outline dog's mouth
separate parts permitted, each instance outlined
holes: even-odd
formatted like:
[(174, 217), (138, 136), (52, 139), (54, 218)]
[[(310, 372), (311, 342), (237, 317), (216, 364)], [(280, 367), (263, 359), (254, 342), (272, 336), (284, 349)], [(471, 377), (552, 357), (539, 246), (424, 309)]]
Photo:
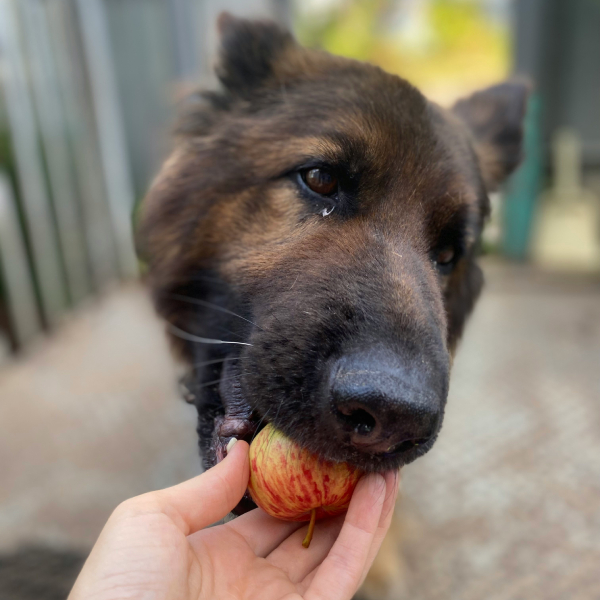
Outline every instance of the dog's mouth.
[[(242, 386), (240, 360), (236, 357), (226, 362), (221, 372), (218, 390), (221, 407), (218, 413), (209, 418), (212, 422), (211, 435), (207, 429), (201, 436), (201, 445), (203, 449), (205, 467), (211, 467), (223, 460), (227, 454), (227, 447), (232, 438), (245, 441), (250, 444), (254, 438), (267, 424), (269, 420), (252, 408), (246, 400)], [(332, 460), (340, 460), (342, 455), (347, 462), (367, 471), (380, 471), (399, 467), (426, 453), (435, 441), (435, 437), (425, 440), (411, 440), (385, 452), (367, 452), (344, 446), (337, 448), (334, 455), (324, 457)], [(247, 492), (232, 512), (238, 516), (257, 507)]]
[[(223, 369), (219, 389), (219, 394), (222, 400), (224, 412), (215, 416), (213, 434), (209, 451), (214, 457), (215, 465), (223, 460), (227, 454), (227, 446), (232, 438), (245, 441), (250, 444), (255, 435), (267, 424), (247, 403), (242, 392), (237, 360), (232, 362), (228, 362)], [(232, 512), (238, 516), (257, 507), (247, 492)]]

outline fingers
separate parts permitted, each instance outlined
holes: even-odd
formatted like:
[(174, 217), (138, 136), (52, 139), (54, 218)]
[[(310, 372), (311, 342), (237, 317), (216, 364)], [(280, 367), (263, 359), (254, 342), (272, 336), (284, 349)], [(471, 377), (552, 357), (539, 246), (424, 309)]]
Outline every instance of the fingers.
[[(307, 529), (306, 525), (291, 535), (267, 557), (268, 562), (284, 571), (293, 583), (304, 582), (307, 586), (316, 573), (317, 569), (329, 552), (338, 536), (343, 524), (343, 517), (317, 522), (314, 536), (309, 549), (304, 549), (301, 545)], [(385, 497), (379, 521), (360, 581), (364, 579), (374, 559), (389, 528), (392, 517), (398, 489), (398, 472), (387, 472), (384, 477), (386, 481)]]
[(380, 474), (371, 474), (362, 478), (354, 492), (344, 524), (338, 537), (331, 550), (317, 571), (305, 595), (306, 600), (345, 600), (354, 594), (362, 580), (369, 558), (371, 548), (380, 523), (387, 490), (386, 480)]
[(157, 510), (166, 513), (185, 534), (189, 535), (225, 517), (239, 502), (246, 490), (249, 477), (248, 443), (239, 440), (233, 446), (224, 460), (201, 475), (173, 487), (143, 495), (126, 502), (129, 509), (144, 511)]
[(260, 557), (266, 557), (292, 534), (305, 524), (301, 522), (295, 522), (285, 521), (272, 517), (259, 508), (251, 511), (226, 524), (225, 527), (232, 529), (244, 537), (249, 546), (256, 555)]
[[(378, 526), (371, 545), (361, 578), (357, 587), (360, 587), (369, 571), (385, 537), (388, 531), (393, 518), (396, 500), (399, 492), (400, 471), (394, 471), (385, 473), (386, 488), (385, 497)], [(316, 568), (304, 578), (301, 586), (303, 590), (310, 588), (313, 580), (320, 569)]]
[(284, 571), (293, 583), (300, 582), (325, 559), (338, 536), (343, 525), (345, 514), (324, 520), (317, 521), (312, 539), (309, 548), (303, 548), (302, 543), (308, 529), (308, 525), (304, 523), (302, 528), (291, 535), (266, 558), (268, 562)]
[(378, 526), (369, 553), (361, 581), (361, 585), (368, 572), (373, 562), (390, 527), (393, 518), (395, 505), (399, 491), (400, 475), (400, 471), (391, 471), (385, 473), (386, 487), (386, 494)]

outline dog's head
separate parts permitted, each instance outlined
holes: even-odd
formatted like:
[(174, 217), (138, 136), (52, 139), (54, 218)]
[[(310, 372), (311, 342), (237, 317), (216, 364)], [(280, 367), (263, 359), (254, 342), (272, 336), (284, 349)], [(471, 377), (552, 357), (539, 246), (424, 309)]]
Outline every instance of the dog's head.
[(187, 385), (199, 409), (201, 446), (207, 466), (222, 456), (230, 436), (249, 438), (262, 423), (271, 422), (299, 443), (329, 459), (347, 461), (366, 470), (383, 470), (407, 464), (430, 449), (440, 429), (447, 392), (451, 357), (483, 280), (474, 258), (488, 206), (488, 194), (519, 164), (526, 86), (509, 82), (478, 93), (445, 110), (429, 101), (406, 81), (370, 65), (299, 47), (289, 33), (268, 22), (249, 22), (226, 16), (220, 19), (222, 50), (217, 72), (223, 89), (192, 98), (182, 122), (175, 151), (162, 170), (145, 202), (139, 234), (156, 302), (192, 371)]

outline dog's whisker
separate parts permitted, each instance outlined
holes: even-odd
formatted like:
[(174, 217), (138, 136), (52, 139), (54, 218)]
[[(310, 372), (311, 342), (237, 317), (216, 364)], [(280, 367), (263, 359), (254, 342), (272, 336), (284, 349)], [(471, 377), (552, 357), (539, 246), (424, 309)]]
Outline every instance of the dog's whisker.
[(278, 407), (276, 415), (274, 419), (274, 422), (276, 422), (278, 418), (279, 413), (284, 401), (285, 398), (282, 394), (282, 397)]
[(224, 334), (235, 337), (241, 339), (246, 339), (245, 336), (230, 330), (224, 327), (219, 327), (217, 332), (214, 333), (219, 335)]
[(251, 440), (250, 444), (254, 439), (258, 433), (262, 424), (262, 423), (269, 413), (270, 411), (270, 407), (263, 416), (259, 422), (251, 439)]
[(215, 344), (232, 344), (248, 346), (253, 346), (251, 343), (234, 341), (221, 340), (201, 337), (187, 332), (169, 323), (169, 329), (172, 334), (182, 339), (196, 343)]
[(235, 375), (230, 377), (220, 378), (206, 382), (202, 384), (195, 387), (195, 390), (198, 390), (206, 388), (211, 386), (214, 385), (220, 384), (221, 381), (225, 381), (239, 377), (239, 375)]
[(214, 364), (219, 364), (231, 360), (237, 360), (241, 358), (240, 356), (234, 356), (232, 357), (228, 357), (210, 360), (204, 361), (197, 363), (193, 363), (192, 366), (193, 368), (197, 369)]
[(228, 309), (207, 301), (196, 298), (178, 294), (168, 294), (169, 297), (185, 302), (213, 309), (236, 317), (241, 319), (254, 326), (261, 330), (263, 329), (251, 320), (244, 317)]
[[(247, 322), (263, 332), (268, 333), (265, 329), (253, 321), (242, 316), (234, 312), (209, 302), (196, 298), (178, 294), (166, 294), (170, 297), (181, 301), (212, 308), (239, 318)], [(237, 336), (243, 339), (243, 336), (227, 330), (223, 330), (229, 334)], [(289, 341), (289, 337), (278, 334), (281, 339)], [(200, 276), (195, 277), (206, 279), (210, 281), (216, 281), (211, 278)], [(276, 321), (281, 325), (281, 321), (273, 315)], [(237, 343), (235, 342), (222, 342), (225, 343)], [(249, 346), (253, 344), (245, 344)]]
[(239, 378), (240, 377), (245, 374), (250, 374), (248, 373), (241, 373), (227, 377), (224, 377), (206, 382), (196, 387), (195, 390), (198, 390), (218, 384), (222, 381), (226, 381)]

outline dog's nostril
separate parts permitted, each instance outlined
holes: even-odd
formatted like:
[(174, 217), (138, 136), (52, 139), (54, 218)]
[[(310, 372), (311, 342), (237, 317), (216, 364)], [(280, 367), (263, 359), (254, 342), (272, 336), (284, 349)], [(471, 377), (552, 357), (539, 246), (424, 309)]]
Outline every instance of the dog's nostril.
[(356, 351), (332, 360), (328, 379), (325, 383), (323, 399), (324, 423), (329, 433), (345, 446), (353, 446), (352, 452), (357, 451), (374, 456), (394, 458), (405, 456), (410, 460), (429, 448), (439, 428), (444, 399), (440, 385), (411, 362), (384, 349), (375, 348), (367, 351)]
[(361, 408), (354, 409), (338, 408), (337, 410), (339, 418), (345, 423), (352, 428), (353, 431), (359, 435), (365, 436), (371, 433), (376, 427), (376, 419), (368, 412)]

